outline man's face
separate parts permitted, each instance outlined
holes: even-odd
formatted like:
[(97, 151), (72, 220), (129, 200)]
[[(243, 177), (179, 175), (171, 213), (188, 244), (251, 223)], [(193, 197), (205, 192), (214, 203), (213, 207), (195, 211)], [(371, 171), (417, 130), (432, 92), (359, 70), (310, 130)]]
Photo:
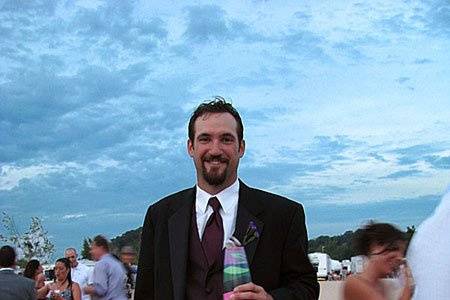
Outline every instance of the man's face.
[(65, 252), (65, 258), (68, 258), (70, 262), (72, 268), (76, 267), (78, 265), (77, 258), (77, 253), (72, 250), (68, 250), (66, 251)]
[(98, 246), (93, 242), (91, 245), (90, 253), (92, 257), (95, 261), (98, 261), (104, 253), (104, 251), (103, 247), (100, 247)]
[(194, 140), (188, 140), (188, 149), (189, 155), (193, 158), (196, 169), (198, 183), (200, 187), (205, 188), (210, 187), (217, 188), (226, 187), (232, 184), (237, 178), (237, 171), (239, 160), (243, 155), (245, 150), (245, 145), (244, 141), (239, 142), (237, 132), (237, 122), (231, 114), (227, 113), (208, 113), (197, 118), (194, 124)]
[(390, 245), (375, 245), (371, 247), (371, 254), (370, 259), (373, 263), (377, 265), (379, 270), (386, 275), (390, 274), (398, 268), (404, 261), (404, 256), (406, 248), (406, 243), (402, 241), (399, 241), (395, 243)]
[(126, 264), (132, 264), (134, 262), (135, 256), (134, 254), (128, 253), (122, 253), (120, 259), (121, 257), (121, 261)]

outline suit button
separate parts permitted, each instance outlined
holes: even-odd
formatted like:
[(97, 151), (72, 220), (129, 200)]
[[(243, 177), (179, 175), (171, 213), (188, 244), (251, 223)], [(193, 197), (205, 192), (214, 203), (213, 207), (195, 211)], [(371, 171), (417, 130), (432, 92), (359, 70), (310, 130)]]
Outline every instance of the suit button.
[(212, 290), (211, 288), (206, 288), (205, 291), (207, 294), (211, 294)]

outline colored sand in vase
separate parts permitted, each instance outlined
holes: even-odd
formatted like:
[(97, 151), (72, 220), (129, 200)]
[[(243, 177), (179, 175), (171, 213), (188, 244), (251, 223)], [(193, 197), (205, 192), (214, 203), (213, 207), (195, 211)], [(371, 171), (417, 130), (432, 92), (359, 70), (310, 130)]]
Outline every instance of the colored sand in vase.
[(248, 262), (246, 256), (244, 247), (235, 246), (231, 247), (227, 247), (225, 250), (224, 271), (223, 277), (224, 289), (224, 300), (228, 300), (231, 295), (234, 288), (239, 285), (251, 282), (251, 277)]

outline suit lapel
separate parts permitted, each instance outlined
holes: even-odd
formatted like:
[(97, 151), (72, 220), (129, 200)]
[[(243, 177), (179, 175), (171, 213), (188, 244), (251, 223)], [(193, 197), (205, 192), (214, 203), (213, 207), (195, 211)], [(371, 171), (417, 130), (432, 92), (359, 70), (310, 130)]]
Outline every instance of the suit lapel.
[(174, 213), (169, 217), (168, 224), (169, 241), (170, 251), (170, 261), (173, 284), (174, 300), (180, 300), (184, 299), (186, 286), (186, 275), (189, 240), (189, 233), (192, 210), (195, 198), (195, 188), (192, 189), (188, 190), (185, 196), (180, 198), (179, 201), (172, 205), (172, 210)]
[[(186, 284), (186, 277), (188, 253), (190, 224), (192, 215), (192, 210), (195, 200), (195, 187), (190, 189), (179, 199), (171, 205), (171, 209), (172, 213), (168, 220), (168, 229), (170, 253), (170, 261), (173, 286), (173, 294), (175, 300), (181, 300), (185, 298)], [(259, 200), (252, 196), (251, 189), (245, 185), (241, 180), (240, 182), (239, 199), (234, 236), (242, 242), (250, 222), (254, 222), (261, 237), (263, 233), (264, 223), (257, 217), (263, 210)], [(259, 240), (257, 239), (245, 246), (246, 255), (250, 265), (253, 259)]]
[[(264, 223), (257, 217), (262, 211), (262, 205), (260, 205), (259, 200), (253, 197), (252, 196), (251, 189), (245, 185), (242, 181), (240, 181), (239, 200), (238, 204), (238, 208), (236, 220), (236, 225), (234, 235), (238, 240), (242, 242), (243, 240), (250, 222), (253, 222), (256, 226), (260, 236), (263, 232)], [(247, 258), (250, 265), (253, 260), (254, 255), (258, 245), (259, 239), (255, 239), (247, 245), (245, 247)]]

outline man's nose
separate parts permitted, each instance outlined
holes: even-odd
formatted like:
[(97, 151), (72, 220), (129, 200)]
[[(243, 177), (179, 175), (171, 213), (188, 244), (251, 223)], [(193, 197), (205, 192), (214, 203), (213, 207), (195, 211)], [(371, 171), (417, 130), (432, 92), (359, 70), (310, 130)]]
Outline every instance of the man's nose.
[(211, 145), (210, 152), (211, 155), (221, 154), (222, 150), (221, 145), (219, 140), (214, 140)]

